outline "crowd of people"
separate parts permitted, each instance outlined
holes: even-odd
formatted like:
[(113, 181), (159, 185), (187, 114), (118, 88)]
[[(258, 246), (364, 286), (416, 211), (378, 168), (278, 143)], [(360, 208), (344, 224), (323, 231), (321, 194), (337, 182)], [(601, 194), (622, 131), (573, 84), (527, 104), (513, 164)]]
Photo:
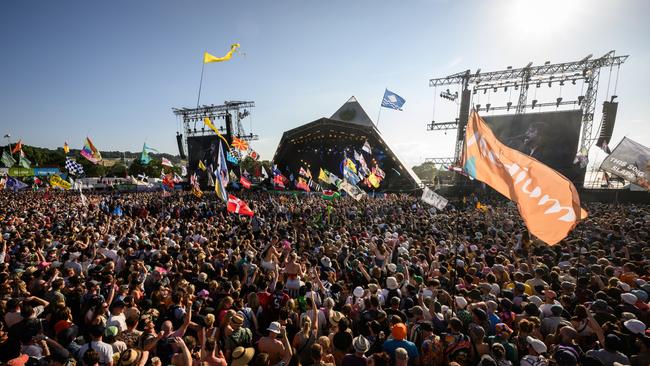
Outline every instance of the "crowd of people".
[(650, 365), (650, 281), (650, 208), (646, 205), (622, 204), (585, 204), (589, 216), (563, 242), (551, 247), (530, 236), (513, 205), (502, 201), (476, 209), (471, 199), (438, 212), (414, 196), (389, 194), (377, 198), (325, 200), (316, 194), (290, 195), (251, 192), (240, 195), (256, 214), (251, 218), (228, 213), (224, 204), (208, 194), (200, 199), (184, 192), (165, 197), (158, 193), (88, 194), (83, 203), (78, 193), (5, 192), (0, 192), (0, 361), (12, 365), (210, 365), (423, 365), (497, 366)]

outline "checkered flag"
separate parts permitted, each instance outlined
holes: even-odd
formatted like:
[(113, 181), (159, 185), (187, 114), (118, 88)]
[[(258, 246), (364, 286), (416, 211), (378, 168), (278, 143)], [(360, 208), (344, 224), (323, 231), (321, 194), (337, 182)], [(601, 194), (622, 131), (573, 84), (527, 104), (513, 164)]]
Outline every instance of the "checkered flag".
[(73, 160), (68, 157), (66, 157), (65, 167), (69, 172), (70, 174), (78, 176), (83, 174), (84, 173), (83, 166), (75, 161), (76, 160)]

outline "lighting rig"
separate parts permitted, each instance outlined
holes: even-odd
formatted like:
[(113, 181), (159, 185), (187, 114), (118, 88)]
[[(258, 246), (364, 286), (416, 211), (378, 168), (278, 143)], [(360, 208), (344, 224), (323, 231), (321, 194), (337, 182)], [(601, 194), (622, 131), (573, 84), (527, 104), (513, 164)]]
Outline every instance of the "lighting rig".
[[(205, 105), (195, 108), (172, 108), (173, 113), (182, 120), (184, 135), (183, 143), (187, 148), (187, 138), (195, 136), (214, 135), (213, 131), (205, 126), (203, 122), (206, 117), (210, 118), (214, 125), (218, 125), (217, 120), (223, 120), (225, 126), (219, 126), (218, 129), (230, 143), (234, 135), (243, 140), (250, 141), (258, 140), (259, 136), (252, 133), (246, 134), (241, 121), (250, 115), (249, 109), (255, 107), (255, 103), (251, 101), (225, 101), (223, 105)], [(236, 124), (233, 129), (233, 116)]]
[[(489, 90), (495, 92), (501, 90), (505, 92), (516, 90), (519, 94), (515, 105), (510, 101), (504, 106), (494, 106), (489, 103), (483, 105), (477, 104), (473, 107), (477, 110), (491, 111), (502, 110), (509, 111), (513, 109), (516, 114), (524, 114), (527, 109), (532, 110), (550, 106), (578, 105), (582, 111), (582, 125), (580, 151), (588, 150), (596, 140), (592, 135), (592, 129), (597, 96), (597, 92), (601, 68), (619, 66), (625, 62), (628, 56), (616, 56), (613, 50), (600, 57), (595, 59), (590, 55), (578, 61), (552, 64), (548, 61), (542, 65), (534, 66), (532, 62), (521, 68), (514, 68), (510, 66), (504, 70), (483, 72), (479, 69), (473, 73), (469, 70), (457, 73), (441, 78), (430, 79), (429, 86), (434, 87), (459, 84), (461, 86), (459, 115), (454, 121), (437, 123), (433, 121), (427, 125), (427, 131), (450, 130), (457, 129), (457, 135), (454, 154), (454, 158), (430, 158), (425, 161), (445, 165), (459, 163), (462, 151), (466, 125), (468, 121), (472, 96), (478, 93), (486, 94)], [(528, 104), (528, 89), (533, 88), (540, 88), (544, 85), (561, 87), (567, 84), (576, 85), (576, 81), (582, 81), (586, 87), (584, 95), (578, 96), (576, 100), (565, 100), (560, 96), (553, 102), (547, 102), (541, 103), (535, 98)]]

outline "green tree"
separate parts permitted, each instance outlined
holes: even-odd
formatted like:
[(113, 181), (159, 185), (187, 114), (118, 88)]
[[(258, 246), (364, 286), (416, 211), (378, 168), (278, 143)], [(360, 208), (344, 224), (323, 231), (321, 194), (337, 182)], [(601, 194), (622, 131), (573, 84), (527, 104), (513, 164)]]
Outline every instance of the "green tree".
[(438, 172), (438, 170), (433, 163), (426, 162), (420, 165), (412, 167), (413, 172), (423, 181), (428, 181), (433, 182), (434, 178)]
[(113, 165), (107, 169), (107, 176), (112, 177), (125, 177), (127, 172), (127, 168), (124, 164), (120, 163), (118, 163)]

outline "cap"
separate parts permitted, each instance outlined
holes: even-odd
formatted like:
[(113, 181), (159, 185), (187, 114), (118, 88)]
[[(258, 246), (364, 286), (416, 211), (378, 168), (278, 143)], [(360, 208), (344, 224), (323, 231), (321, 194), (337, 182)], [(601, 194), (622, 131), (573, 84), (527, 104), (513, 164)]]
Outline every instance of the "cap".
[(644, 323), (639, 320), (635, 319), (631, 319), (624, 322), (624, 325), (631, 333), (639, 335), (643, 335), (646, 331), (646, 327)]
[(364, 289), (362, 287), (358, 286), (353, 290), (353, 295), (358, 298), (362, 297), (364, 293)]
[(537, 339), (530, 336), (527, 336), (526, 340), (529, 345), (539, 354), (544, 354), (547, 350), (547, 348), (543, 341)]
[(621, 298), (623, 301), (624, 302), (628, 304), (633, 305), (637, 302), (637, 298), (634, 294), (630, 293), (623, 293), (622, 295), (621, 293)]

